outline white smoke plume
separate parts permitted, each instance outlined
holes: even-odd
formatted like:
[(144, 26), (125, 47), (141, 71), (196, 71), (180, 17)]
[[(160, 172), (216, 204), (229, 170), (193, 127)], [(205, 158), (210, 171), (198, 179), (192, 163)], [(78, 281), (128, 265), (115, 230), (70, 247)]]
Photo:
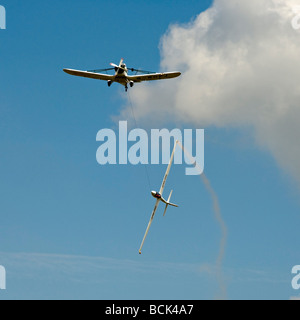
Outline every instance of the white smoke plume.
[(224, 279), (223, 268), (223, 261), (225, 257), (225, 253), (227, 241), (228, 231), (227, 227), (221, 213), (218, 197), (216, 193), (212, 187), (210, 182), (204, 173), (201, 176), (203, 182), (206, 188), (210, 194), (212, 198), (215, 218), (220, 227), (222, 234), (220, 244), (220, 248), (216, 263), (216, 275), (219, 286), (219, 292), (216, 298), (220, 300), (227, 300), (227, 287)]
[[(220, 227), (222, 234), (220, 244), (220, 248), (217, 259), (216, 264), (216, 270), (215, 274), (219, 285), (219, 291), (218, 295), (215, 299), (222, 300), (227, 299), (227, 287), (224, 278), (223, 269), (222, 271), (223, 262), (225, 255), (226, 246), (227, 242), (228, 230), (225, 222), (222, 216), (218, 197), (209, 180), (206, 175), (202, 172), (201, 178), (204, 184), (206, 189), (210, 195), (213, 203), (213, 209), (215, 218)], [(193, 158), (189, 151), (185, 149), (183, 145), (179, 141), (178, 144), (186, 155), (190, 158), (192, 164)], [(201, 172), (201, 168), (197, 166), (197, 162), (193, 163), (197, 168), (199, 172)]]
[(298, 145), (300, 138), (300, 83), (299, 79), (300, 71), (299, 55), (300, 51), (300, 30), (296, 28), (299, 18), (296, 13), (299, 6), (299, 0), (215, 0), (211, 8), (200, 14), (196, 19), (185, 25), (172, 25), (161, 40), (161, 66), (164, 71), (178, 70), (183, 73), (180, 78), (143, 85), (131, 92), (135, 105), (136, 115), (139, 120), (146, 119), (149, 124), (151, 117), (157, 122), (159, 114), (164, 116), (159, 119), (170, 119), (203, 127), (214, 126), (220, 127), (251, 128), (257, 144), (271, 152), (278, 164), (300, 182), (300, 149)]

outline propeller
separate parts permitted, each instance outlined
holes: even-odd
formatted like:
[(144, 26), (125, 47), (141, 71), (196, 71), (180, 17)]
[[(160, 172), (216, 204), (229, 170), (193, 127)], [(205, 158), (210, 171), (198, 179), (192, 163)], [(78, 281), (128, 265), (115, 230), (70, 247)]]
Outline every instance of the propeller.
[(113, 63), (110, 63), (110, 65), (116, 68), (119, 68), (119, 66)]
[(121, 65), (122, 65), (124, 61), (123, 57), (120, 61), (119, 65), (113, 64), (115, 63), (110, 63), (110, 65), (114, 67), (116, 71), (117, 73), (119, 69), (126, 71), (127, 71), (127, 69), (122, 67)]
[(126, 71), (128, 70), (120, 66), (122, 65), (119, 65), (119, 66), (113, 63), (109, 64), (115, 68), (112, 69), (116, 70), (117, 73), (119, 69)]
[(109, 64), (113, 67), (111, 68), (100, 69), (90, 70), (86, 71), (89, 72), (95, 72), (93, 73), (105, 72), (113, 70), (119, 71), (117, 70), (121, 69), (125, 71), (126, 71), (128, 70), (124, 68), (121, 66), (123, 63), (124, 59), (122, 58), (119, 65), (113, 64), (115, 63), (111, 63)]

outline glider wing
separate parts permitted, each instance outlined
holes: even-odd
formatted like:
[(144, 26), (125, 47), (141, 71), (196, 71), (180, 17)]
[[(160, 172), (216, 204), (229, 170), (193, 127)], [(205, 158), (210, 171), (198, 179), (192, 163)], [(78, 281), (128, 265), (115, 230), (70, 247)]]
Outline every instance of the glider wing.
[(160, 200), (159, 198), (156, 202), (155, 206), (153, 211), (148, 225), (142, 242), (141, 246), (139, 250), (139, 254), (141, 254), (141, 251), (142, 249), (147, 236), (152, 223), (156, 212), (160, 201)]

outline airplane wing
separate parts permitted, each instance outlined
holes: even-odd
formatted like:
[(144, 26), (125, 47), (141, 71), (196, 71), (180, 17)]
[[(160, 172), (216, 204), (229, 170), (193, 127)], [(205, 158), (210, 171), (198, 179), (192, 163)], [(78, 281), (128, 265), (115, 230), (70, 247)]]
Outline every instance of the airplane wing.
[(127, 77), (129, 81), (138, 82), (146, 81), (161, 80), (175, 78), (180, 76), (182, 74), (179, 72), (168, 72), (166, 73), (157, 73), (140, 75), (128, 76)]
[(97, 73), (93, 72), (84, 71), (69, 69), (63, 69), (63, 71), (69, 74), (74, 76), (78, 76), (88, 78), (102, 80), (107, 80), (105, 81), (112, 80), (113, 80), (114, 76), (110, 75)]
[(173, 162), (175, 152), (177, 144), (178, 144), (178, 141), (176, 141), (174, 147), (170, 160), (168, 167), (163, 180), (160, 191), (159, 190), (160, 195), (162, 195), (164, 190), (167, 178), (170, 172), (171, 167)]
[(156, 212), (160, 201), (160, 200), (159, 198), (156, 202), (155, 206), (153, 211), (148, 225), (142, 242), (141, 246), (139, 250), (139, 254), (141, 254), (141, 251), (142, 249), (147, 236), (152, 223)]

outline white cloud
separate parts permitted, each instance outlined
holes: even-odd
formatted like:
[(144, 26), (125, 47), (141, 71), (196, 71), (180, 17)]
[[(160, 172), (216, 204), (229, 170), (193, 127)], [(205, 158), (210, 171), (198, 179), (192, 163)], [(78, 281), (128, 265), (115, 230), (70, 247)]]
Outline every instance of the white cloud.
[(250, 1), (232, 0), (216, 0), (211, 8), (200, 14), (196, 19), (185, 25), (172, 25), (161, 41), (162, 70), (178, 70), (183, 72), (181, 78), (139, 86), (130, 92), (135, 105), (136, 115), (139, 120), (147, 119), (148, 124), (151, 119), (158, 121), (159, 115), (163, 115), (161, 119), (168, 119), (204, 127), (210, 126), (227, 127), (251, 127), (258, 145), (270, 151), (280, 165), (300, 181), (300, 150), (298, 142), (300, 138), (300, 83), (299, 79), (300, 71), (299, 53), (300, 49), (300, 30), (295, 30), (292, 26), (292, 21), (295, 17), (294, 9), (299, 3), (295, 0), (254, 0)]

